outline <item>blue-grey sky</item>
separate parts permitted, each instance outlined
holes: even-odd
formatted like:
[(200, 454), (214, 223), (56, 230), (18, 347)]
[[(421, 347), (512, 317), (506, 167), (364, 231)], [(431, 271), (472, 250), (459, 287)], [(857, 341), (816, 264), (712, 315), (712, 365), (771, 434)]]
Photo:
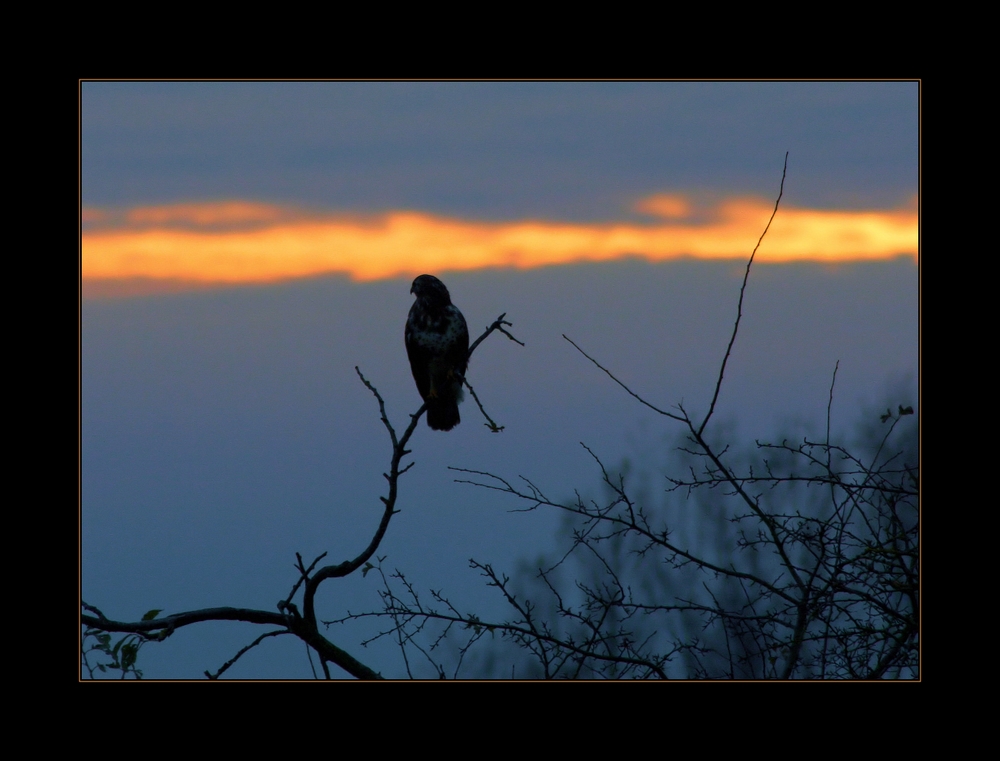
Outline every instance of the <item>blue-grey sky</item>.
[(368, 212), (391, 208), (413, 208), (488, 219), (534, 217), (589, 220), (620, 217), (638, 196), (667, 191), (769, 194), (786, 150), (795, 176), (788, 189), (796, 205), (846, 207), (890, 207), (907, 203), (917, 191), (918, 85), (913, 82), (857, 82), (419, 83), (191, 83), (91, 82), (83, 84), (83, 200), (85, 205), (127, 205), (228, 198), (283, 201)]
[[(629, 218), (635, 200), (656, 193), (775, 196), (785, 150), (791, 154), (783, 202), (802, 207), (881, 210), (910, 204), (918, 189), (918, 84), (908, 83), (87, 83), (82, 84), (83, 206), (113, 208), (234, 199), (364, 213), (407, 209), (472, 219), (601, 221)], [(329, 551), (332, 563), (357, 554), (376, 525), (390, 448), (374, 400), (353, 374), (357, 364), (378, 387), (398, 428), (419, 405), (402, 342), (410, 281), (399, 278), (358, 283), (339, 276), (274, 284), (84, 302), (82, 316), (83, 598), (113, 618), (134, 619), (152, 607), (172, 612), (222, 605), (272, 609), (294, 583), (293, 558)], [(503, 498), (454, 483), (448, 465), (530, 477), (558, 496), (597, 490), (599, 478), (580, 440), (613, 465), (625, 459), (661, 464), (676, 431), (628, 397), (560, 337), (565, 332), (651, 401), (705, 411), (736, 308), (742, 264), (685, 260), (657, 263), (630, 259), (523, 270), (440, 271), (475, 335), (504, 311), (524, 349), (496, 335), (477, 350), (469, 376), (504, 433), (489, 434), (471, 402), (462, 406), (463, 424), (446, 435), (419, 428), (413, 442), (415, 467), (404, 476), (400, 508), (380, 553), (422, 587), (448, 590), (470, 610), (496, 611), (499, 606), (466, 563), (470, 556), (506, 569), (550, 546), (558, 516), (512, 513)], [(915, 404), (918, 331), (917, 266), (907, 257), (870, 263), (767, 265), (752, 271), (743, 320), (720, 401), (718, 423), (738, 442), (816, 425), (825, 413), (833, 366), (840, 360), (833, 426), (847, 434), (865, 409), (889, 400)], [(220, 665), (258, 633), (251, 625), (217, 624), (182, 632), (144, 649), (139, 660), (148, 677), (196, 677)], [(232, 670), (232, 677), (310, 676), (301, 645), (273, 639)], [(377, 584), (371, 576), (326, 583), (320, 596), (321, 618), (378, 607)], [(392, 647), (361, 648), (361, 630), (331, 631), (334, 642), (391, 676), (404, 673)]]

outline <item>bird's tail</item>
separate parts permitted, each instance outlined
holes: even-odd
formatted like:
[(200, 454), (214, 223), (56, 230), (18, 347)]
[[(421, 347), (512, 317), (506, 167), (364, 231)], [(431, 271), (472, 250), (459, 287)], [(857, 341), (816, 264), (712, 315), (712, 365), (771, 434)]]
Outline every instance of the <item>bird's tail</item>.
[(429, 427), (434, 430), (449, 431), (461, 422), (457, 399), (428, 399), (427, 416), (427, 422)]

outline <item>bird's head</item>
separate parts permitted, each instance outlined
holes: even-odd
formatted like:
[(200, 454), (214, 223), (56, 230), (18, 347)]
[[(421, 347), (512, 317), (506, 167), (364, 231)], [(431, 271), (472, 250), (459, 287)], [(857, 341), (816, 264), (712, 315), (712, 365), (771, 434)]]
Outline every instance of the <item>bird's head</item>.
[(416, 295), (417, 300), (429, 307), (442, 307), (451, 304), (449, 292), (445, 285), (437, 278), (431, 275), (426, 274), (418, 276), (413, 282), (409, 292)]

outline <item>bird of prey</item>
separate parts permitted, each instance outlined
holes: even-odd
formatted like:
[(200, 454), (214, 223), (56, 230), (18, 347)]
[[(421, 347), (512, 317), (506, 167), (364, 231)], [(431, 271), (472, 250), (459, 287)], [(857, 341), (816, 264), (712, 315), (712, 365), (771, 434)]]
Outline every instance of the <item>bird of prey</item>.
[(438, 278), (424, 273), (414, 280), (410, 290), (416, 297), (408, 315), (404, 337), (412, 373), (420, 395), (427, 404), (427, 423), (432, 430), (449, 431), (460, 422), (458, 406), (463, 397), (462, 385), (468, 362), (469, 335), (466, 322), (461, 312), (453, 305), (447, 288)]

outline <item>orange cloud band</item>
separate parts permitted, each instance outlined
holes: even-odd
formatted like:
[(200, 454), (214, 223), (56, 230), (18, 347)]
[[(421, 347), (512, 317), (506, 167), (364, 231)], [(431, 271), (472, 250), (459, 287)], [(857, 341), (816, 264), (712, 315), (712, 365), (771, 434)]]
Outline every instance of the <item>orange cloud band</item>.
[[(85, 231), (82, 237), (82, 272), (84, 279), (152, 278), (207, 282), (260, 283), (342, 271), (360, 281), (431, 272), (503, 266), (526, 268), (579, 261), (604, 261), (632, 254), (659, 261), (688, 255), (698, 258), (747, 258), (773, 210), (773, 202), (737, 198), (718, 205), (708, 223), (610, 224), (579, 224), (532, 221), (499, 223), (463, 221), (414, 212), (391, 212), (372, 220), (306, 217), (264, 204), (244, 204), (235, 215), (233, 203), (139, 208), (117, 217), (121, 225)], [(914, 210), (856, 212), (800, 209), (781, 207), (757, 256), (760, 263), (800, 260), (836, 261), (886, 258), (903, 254), (918, 255), (918, 221)], [(84, 221), (96, 224), (116, 218), (112, 213), (87, 208)], [(214, 221), (231, 224), (234, 219), (254, 229), (204, 229)], [(666, 209), (674, 219), (686, 213), (683, 206)], [(168, 226), (188, 221), (187, 230)]]

